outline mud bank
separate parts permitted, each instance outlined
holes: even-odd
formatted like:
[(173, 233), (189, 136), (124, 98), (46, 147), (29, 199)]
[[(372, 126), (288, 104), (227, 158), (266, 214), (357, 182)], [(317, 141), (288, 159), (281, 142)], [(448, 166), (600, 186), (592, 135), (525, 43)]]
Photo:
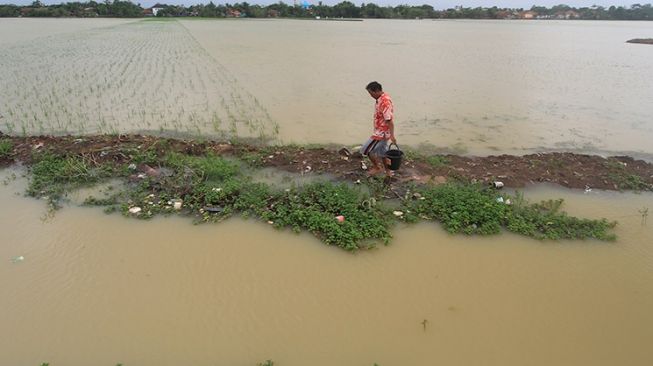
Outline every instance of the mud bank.
[[(650, 174), (648, 163), (561, 154), (535, 155), (531, 157), (506, 156), (479, 158), (434, 155), (428, 156), (408, 151), (405, 166), (395, 178), (367, 177), (364, 158), (346, 147), (263, 146), (241, 143), (179, 140), (137, 135), (79, 137), (5, 137), (0, 140), (0, 153), (6, 164), (19, 162), (29, 167), (27, 195), (47, 200), (51, 213), (55, 212), (68, 194), (80, 188), (89, 187), (115, 179), (123, 182), (118, 190), (109, 185), (100, 197), (88, 196), (83, 205), (100, 206), (108, 213), (119, 212), (128, 217), (143, 219), (174, 214), (193, 217), (197, 223), (222, 221), (236, 214), (246, 217), (255, 217), (277, 228), (311, 232), (327, 244), (351, 250), (374, 247), (377, 242), (390, 243), (391, 227), (398, 222), (438, 221), (450, 234), (487, 235), (508, 231), (539, 239), (586, 239), (615, 240), (612, 231), (616, 224), (605, 219), (584, 219), (569, 216), (560, 210), (563, 200), (551, 200), (530, 204), (520, 193), (498, 192), (503, 185), (516, 186), (551, 176), (570, 186), (589, 186), (589, 177), (605, 177), (604, 184), (615, 188), (650, 189), (651, 185), (639, 173)], [(278, 187), (254, 181), (248, 164), (254, 168), (269, 167), (309, 175), (329, 174), (331, 181), (296, 185), (292, 178), (285, 187)], [(574, 180), (563, 174), (552, 175), (553, 168), (572, 169)], [(482, 183), (494, 181), (495, 189)], [(495, 183), (499, 179), (506, 181), (501, 185)]]
[[(5, 166), (15, 163), (30, 165), (35, 152), (47, 152), (59, 155), (74, 155), (86, 158), (98, 164), (112, 161), (119, 164), (131, 161), (134, 153), (148, 153), (154, 158), (173, 152), (199, 156), (210, 153), (226, 157), (236, 157), (255, 167), (272, 167), (285, 171), (307, 174), (327, 173), (340, 180), (353, 182), (366, 178), (365, 159), (357, 153), (354, 147), (296, 146), (260, 146), (240, 142), (187, 140), (138, 135), (56, 136), (40, 136), (20, 137), (1, 135), (2, 140), (10, 146), (5, 154), (0, 156), (0, 165)], [(441, 183), (452, 180), (480, 183), (503, 182), (506, 187), (520, 188), (532, 184), (545, 182), (578, 189), (595, 188), (609, 190), (653, 190), (653, 164), (626, 156), (607, 157), (561, 152), (538, 153), (520, 156), (504, 155), (480, 157), (452, 155), (427, 155), (408, 150), (401, 168), (389, 184), (401, 186), (410, 184)]]
[(627, 43), (644, 44), (646, 44), (653, 45), (653, 38), (647, 38), (643, 39), (632, 39), (627, 41)]

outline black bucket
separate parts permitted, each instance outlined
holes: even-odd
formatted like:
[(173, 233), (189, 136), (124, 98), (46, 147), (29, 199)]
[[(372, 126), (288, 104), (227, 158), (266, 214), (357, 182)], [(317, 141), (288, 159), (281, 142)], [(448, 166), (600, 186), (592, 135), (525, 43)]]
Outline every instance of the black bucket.
[(390, 160), (390, 164), (388, 167), (389, 169), (394, 171), (398, 170), (401, 164), (403, 156), (404, 153), (400, 150), (399, 150), (398, 146), (398, 145), (394, 144), (394, 143), (390, 145), (390, 148), (394, 145), (396, 149), (391, 149), (386, 152), (385, 157), (389, 159)]

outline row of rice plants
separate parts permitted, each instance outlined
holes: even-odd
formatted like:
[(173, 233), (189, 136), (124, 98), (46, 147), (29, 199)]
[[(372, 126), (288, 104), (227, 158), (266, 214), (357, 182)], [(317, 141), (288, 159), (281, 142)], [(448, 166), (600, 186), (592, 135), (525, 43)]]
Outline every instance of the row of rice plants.
[(0, 91), (0, 128), (9, 133), (36, 134), (69, 134), (136, 132), (167, 132), (226, 137), (250, 137), (275, 138), (278, 134), (278, 125), (253, 95), (239, 84), (236, 78), (223, 66), (206, 52), (178, 22), (140, 22), (42, 38), (26, 43), (13, 45), (0, 50), (0, 83), (4, 86)]

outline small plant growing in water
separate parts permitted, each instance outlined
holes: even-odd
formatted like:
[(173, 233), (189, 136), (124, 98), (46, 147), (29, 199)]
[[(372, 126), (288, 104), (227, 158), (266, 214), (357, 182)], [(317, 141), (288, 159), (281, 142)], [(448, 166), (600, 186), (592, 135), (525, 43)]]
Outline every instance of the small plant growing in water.
[(0, 139), (0, 160), (5, 159), (10, 157), (12, 152), (13, 152), (13, 143), (11, 140), (7, 139)]
[(638, 211), (640, 213), (641, 217), (641, 222), (642, 226), (646, 226), (647, 222), (648, 213), (648, 209), (646, 206)]

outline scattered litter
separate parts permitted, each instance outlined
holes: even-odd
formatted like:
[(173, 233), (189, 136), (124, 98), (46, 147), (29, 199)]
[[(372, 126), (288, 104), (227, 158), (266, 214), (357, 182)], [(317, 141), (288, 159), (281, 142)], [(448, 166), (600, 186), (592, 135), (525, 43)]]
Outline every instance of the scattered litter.
[(269, 155), (268, 157), (269, 159), (273, 159), (274, 157), (274, 155)]
[(363, 162), (361, 162), (361, 166), (362, 170), (366, 170), (368, 169), (367, 165)]
[(15, 264), (21, 262), (25, 260), (24, 256), (20, 255), (22, 256), (19, 256), (12, 258), (11, 262)]
[(312, 167), (310, 166), (306, 166), (305, 171), (307, 173), (311, 171), (312, 169)]
[(325, 160), (320, 161), (324, 164), (328, 164), (329, 162), (326, 160)]
[(511, 205), (512, 203), (510, 199), (506, 199), (505, 202), (506, 205)]
[(357, 184), (361, 184), (361, 180), (359, 179), (358, 179), (353, 183)]
[(173, 206), (175, 210), (180, 210), (182, 207), (183, 201), (179, 199), (180, 200), (173, 200)]
[(129, 212), (133, 214), (136, 214), (142, 211), (143, 210), (139, 207), (133, 207), (129, 209)]
[(137, 169), (136, 168), (136, 164), (132, 163), (128, 165), (128, 169), (133, 170)]
[(345, 217), (342, 215), (337, 216), (335, 217), (338, 222), (341, 223), (345, 221)]
[(370, 198), (369, 200), (365, 200), (361, 202), (361, 206), (366, 209), (369, 209), (376, 205), (376, 201), (375, 198)]
[(219, 192), (223, 189), (221, 188), (214, 188), (216, 187), (212, 188), (212, 191), (215, 192)]
[(268, 224), (272, 225), (275, 223), (272, 221), (267, 221)]
[(397, 216), (395, 217), (400, 217), (404, 215), (405, 214), (401, 211), (393, 211), (393, 215)]
[(32, 147), (35, 149), (38, 149), (44, 146), (44, 143), (42, 142), (40, 142)]
[(137, 178), (140, 179), (144, 179), (146, 178), (146, 174), (142, 173), (141, 173), (137, 175)]
[(223, 207), (215, 206), (212, 206), (208, 207), (204, 207), (204, 210), (208, 212), (215, 213), (219, 213), (223, 211), (224, 209)]
[(502, 197), (498, 197), (496, 200), (496, 202), (500, 203), (504, 203), (504, 198)]
[(348, 157), (352, 155), (350, 151), (345, 147), (343, 147), (338, 151), (340, 155), (344, 157)]
[(500, 188), (504, 187), (504, 183), (500, 181), (495, 181), (491, 183), (490, 182), (490, 186), (496, 188)]
[(420, 193), (416, 192), (414, 194), (413, 192), (413, 197), (417, 199), (421, 199), (422, 197), (422, 195)]
[(108, 153), (107, 151), (101, 151), (100, 153), (100, 157), (104, 157), (109, 154)]
[(586, 194), (591, 192), (592, 190), (592, 188), (588, 185), (586, 185), (585, 188), (584, 193), (586, 193)]
[(153, 168), (147, 165), (144, 165), (144, 169), (146, 174), (152, 176), (158, 176), (161, 174), (159, 170)]

